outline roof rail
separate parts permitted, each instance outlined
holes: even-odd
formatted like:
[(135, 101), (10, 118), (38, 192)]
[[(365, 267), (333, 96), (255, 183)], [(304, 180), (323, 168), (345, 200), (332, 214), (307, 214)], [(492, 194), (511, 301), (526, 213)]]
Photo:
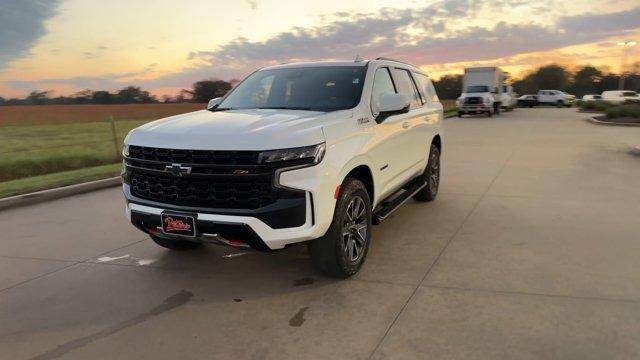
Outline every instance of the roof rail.
[(401, 61), (386, 57), (379, 57), (374, 60), (382, 60), (395, 62), (404, 64), (409, 65), (415, 67), (417, 67), (416, 66), (412, 64), (407, 62)]

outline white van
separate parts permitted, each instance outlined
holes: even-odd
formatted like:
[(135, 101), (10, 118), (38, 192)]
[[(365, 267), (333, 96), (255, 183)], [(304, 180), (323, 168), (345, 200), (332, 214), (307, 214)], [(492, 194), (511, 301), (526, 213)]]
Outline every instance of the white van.
[(602, 100), (613, 103), (627, 103), (631, 102), (640, 103), (640, 96), (635, 91), (623, 90), (614, 90), (612, 91), (604, 91), (602, 94)]

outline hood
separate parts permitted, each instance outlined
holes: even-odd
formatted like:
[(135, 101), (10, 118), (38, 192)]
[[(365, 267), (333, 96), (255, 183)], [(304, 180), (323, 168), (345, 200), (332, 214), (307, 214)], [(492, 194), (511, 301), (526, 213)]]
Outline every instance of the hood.
[(328, 113), (311, 111), (263, 109), (252, 109), (248, 110), (235, 110), (214, 112), (203, 110), (171, 117), (151, 122), (133, 130), (128, 135), (124, 142), (130, 145), (184, 149), (219, 150), (265, 150), (306, 146), (321, 143), (325, 141), (322, 129), (323, 124), (340, 117), (344, 118), (353, 116), (350, 110), (332, 112)]

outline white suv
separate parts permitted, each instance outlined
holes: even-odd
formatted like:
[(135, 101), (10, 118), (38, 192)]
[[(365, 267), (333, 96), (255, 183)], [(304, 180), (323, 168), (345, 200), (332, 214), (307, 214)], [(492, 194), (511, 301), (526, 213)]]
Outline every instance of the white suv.
[(317, 269), (330, 276), (347, 277), (357, 272), (365, 259), (371, 240), (371, 226), (380, 222), (411, 197), (419, 201), (433, 201), (438, 191), (442, 142), (443, 108), (427, 75), (415, 66), (379, 57), (372, 61), (295, 63), (264, 68), (251, 74), (223, 98), (211, 100), (208, 109), (154, 121), (131, 131), (125, 140), (123, 182), (127, 214), (131, 222), (161, 246), (177, 250), (194, 248), (206, 241), (260, 250), (277, 250), (294, 243), (307, 242), (312, 260)]
[(540, 90), (537, 95), (538, 97), (538, 103), (543, 104), (554, 105), (558, 107), (571, 107), (573, 104), (576, 98), (574, 95), (568, 94), (558, 90)]

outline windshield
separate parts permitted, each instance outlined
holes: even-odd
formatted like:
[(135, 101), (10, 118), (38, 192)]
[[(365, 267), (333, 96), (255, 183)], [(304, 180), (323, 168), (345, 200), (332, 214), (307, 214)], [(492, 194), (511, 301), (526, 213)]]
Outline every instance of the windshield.
[(490, 92), (489, 87), (487, 86), (468, 86), (466, 89), (466, 93), (479, 93)]
[(326, 66), (320, 67), (288, 68), (258, 71), (252, 74), (233, 90), (213, 111), (236, 109), (282, 109), (324, 111), (332, 111), (353, 108), (359, 103), (361, 96), (366, 70), (365, 66), (349, 67)]

